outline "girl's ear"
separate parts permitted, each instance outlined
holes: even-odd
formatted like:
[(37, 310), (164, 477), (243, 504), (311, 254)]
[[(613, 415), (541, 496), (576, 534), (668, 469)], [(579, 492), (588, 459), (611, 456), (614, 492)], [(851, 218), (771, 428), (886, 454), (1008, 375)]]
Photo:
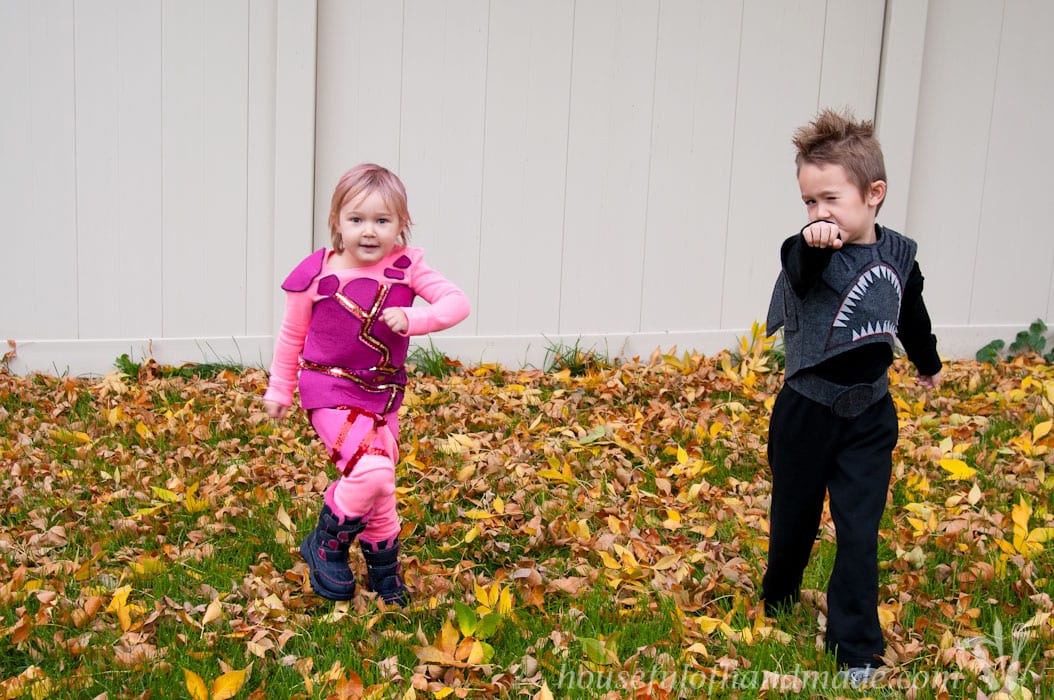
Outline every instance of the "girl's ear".
[(886, 194), (886, 182), (883, 180), (876, 180), (871, 183), (868, 189), (867, 195), (865, 199), (868, 205), (876, 207), (882, 203)]

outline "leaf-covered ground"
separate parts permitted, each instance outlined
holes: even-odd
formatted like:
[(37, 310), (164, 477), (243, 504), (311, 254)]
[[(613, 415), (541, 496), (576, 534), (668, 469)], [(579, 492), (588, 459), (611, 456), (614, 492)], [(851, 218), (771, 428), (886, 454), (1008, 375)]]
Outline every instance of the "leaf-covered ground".
[[(312, 527), (332, 471), (302, 414), (276, 426), (262, 413), (263, 371), (223, 371), (211, 377), (180, 376), (148, 361), (134, 377), (115, 372), (98, 380), (0, 374), (0, 697), (154, 698), (561, 697), (839, 697), (1048, 697), (1054, 687), (1052, 640), (1054, 370), (1036, 357), (1000, 364), (948, 363), (942, 388), (927, 394), (898, 359), (891, 380), (901, 426), (889, 502), (881, 533), (881, 609), (889, 670), (875, 687), (860, 691), (840, 686), (832, 660), (822, 652), (825, 582), (834, 555), (833, 528), (826, 515), (807, 576), (803, 604), (777, 620), (763, 615), (756, 595), (765, 560), (770, 479), (764, 454), (769, 410), (781, 378), (766, 347), (744, 347), (738, 356), (660, 355), (614, 364), (596, 361), (555, 372), (486, 366), (460, 368), (444, 379), (415, 375), (404, 408), (399, 488), (407, 581), (415, 595), (407, 610), (386, 608), (364, 589), (351, 604), (333, 604), (313, 596), (296, 544)], [(364, 579), (361, 557), (353, 551), (352, 567)]]

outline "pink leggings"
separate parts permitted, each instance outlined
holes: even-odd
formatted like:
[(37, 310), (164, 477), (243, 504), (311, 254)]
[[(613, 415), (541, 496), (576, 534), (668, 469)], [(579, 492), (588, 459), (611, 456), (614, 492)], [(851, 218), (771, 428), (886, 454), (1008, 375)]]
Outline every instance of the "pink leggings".
[[(326, 493), (326, 502), (339, 517), (361, 517), (367, 524), (359, 538), (372, 544), (395, 538), (401, 531), (396, 509), (394, 465), (398, 459), (398, 417), (394, 412), (385, 416), (387, 424), (376, 429), (376, 434), (369, 445), (370, 452), (362, 456), (347, 476), (341, 476)], [(310, 420), (331, 456), (350, 414), (349, 410), (322, 408), (310, 411)], [(345, 466), (356, 454), (373, 425), (373, 421), (364, 415), (351, 418), (352, 422), (334, 460), (339, 474), (344, 472)]]

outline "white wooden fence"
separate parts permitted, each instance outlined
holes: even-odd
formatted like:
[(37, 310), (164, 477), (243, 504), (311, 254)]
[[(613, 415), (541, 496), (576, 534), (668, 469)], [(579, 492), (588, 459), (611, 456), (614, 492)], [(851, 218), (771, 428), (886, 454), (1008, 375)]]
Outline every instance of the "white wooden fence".
[(657, 347), (711, 351), (731, 345), (765, 310), (782, 239), (803, 224), (789, 135), (823, 106), (846, 107), (877, 122), (891, 181), (881, 221), (918, 239), (928, 304), (946, 356), (968, 356), (994, 336), (1008, 337), (1034, 319), (1054, 317), (1054, 244), (1043, 203), (1053, 182), (1054, 52), (1054, 5), (1044, 0), (533, 0), (0, 0), (0, 247), (5, 261), (0, 283), (0, 338), (16, 341), (15, 371), (105, 372), (122, 352), (174, 362), (226, 359), (266, 366), (282, 306), (278, 283), (301, 256), (327, 241), (326, 210), (335, 180), (347, 167), (369, 159), (392, 167), (408, 185), (415, 243), (426, 248), (430, 262), (469, 292), (474, 312), (466, 322), (435, 338), (436, 345), (467, 362), (539, 363), (548, 345), (577, 342), (612, 355), (646, 355)]

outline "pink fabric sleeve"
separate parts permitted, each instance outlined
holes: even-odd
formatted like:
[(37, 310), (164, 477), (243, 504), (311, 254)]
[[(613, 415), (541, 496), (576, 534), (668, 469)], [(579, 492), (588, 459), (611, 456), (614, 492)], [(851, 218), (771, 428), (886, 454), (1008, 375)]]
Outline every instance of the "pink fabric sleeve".
[(462, 290), (445, 278), (442, 274), (431, 268), (421, 260), (417, 260), (413, 280), (414, 292), (428, 302), (428, 306), (402, 307), (408, 319), (407, 336), (422, 335), (451, 327), (468, 317), (471, 305)]
[(300, 354), (303, 348), (311, 316), (312, 300), (310, 291), (303, 292), (287, 292), (286, 309), (282, 324), (277, 337), (270, 373), (269, 386), (263, 399), (290, 407), (297, 384)]

